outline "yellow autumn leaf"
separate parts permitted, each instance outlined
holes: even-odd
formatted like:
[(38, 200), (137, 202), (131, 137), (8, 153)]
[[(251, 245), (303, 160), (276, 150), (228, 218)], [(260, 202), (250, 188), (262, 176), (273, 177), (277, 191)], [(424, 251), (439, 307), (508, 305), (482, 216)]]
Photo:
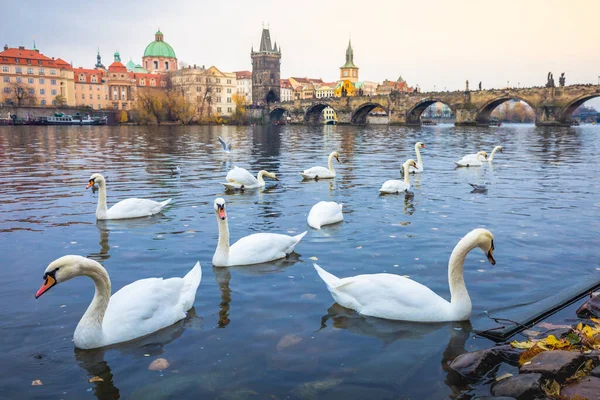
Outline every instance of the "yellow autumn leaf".
[(555, 380), (547, 380), (541, 387), (542, 389), (548, 397), (553, 398), (558, 398), (560, 395), (560, 384)]
[(576, 328), (579, 332), (580, 331), (582, 330), (582, 326), (583, 326), (581, 322), (579, 322)]
[(104, 379), (98, 376), (95, 376), (91, 378), (87, 381), (91, 383), (98, 382), (103, 382), (104, 380)]
[(530, 341), (524, 342), (523, 342), (514, 341), (509, 344), (514, 348), (521, 349), (529, 349), (535, 345), (535, 343)]

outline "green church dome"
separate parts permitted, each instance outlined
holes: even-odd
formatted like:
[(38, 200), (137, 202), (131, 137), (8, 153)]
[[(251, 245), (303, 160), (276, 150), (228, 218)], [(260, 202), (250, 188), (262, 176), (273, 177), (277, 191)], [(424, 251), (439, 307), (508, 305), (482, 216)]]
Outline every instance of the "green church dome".
[(164, 38), (163, 34), (160, 30), (155, 33), (155, 41), (151, 42), (145, 49), (143, 57), (156, 57), (177, 58), (173, 49), (168, 43), (164, 42)]

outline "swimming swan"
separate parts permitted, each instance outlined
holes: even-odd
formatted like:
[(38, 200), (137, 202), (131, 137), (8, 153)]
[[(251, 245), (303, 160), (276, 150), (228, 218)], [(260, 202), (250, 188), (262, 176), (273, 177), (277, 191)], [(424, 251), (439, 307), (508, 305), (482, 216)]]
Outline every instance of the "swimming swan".
[(501, 153), (503, 153), (503, 147), (501, 146), (496, 146), (492, 151), (490, 156), (488, 160), (488, 163), (492, 163), (494, 158), (495, 153), (498, 151)]
[(214, 266), (221, 267), (256, 264), (272, 261), (277, 259), (284, 258), (288, 255), (293, 252), (295, 247), (306, 234), (307, 232), (294, 236), (290, 236), (281, 234), (265, 233), (258, 233), (243, 237), (230, 246), (227, 216), (225, 208), (225, 201), (222, 197), (214, 200), (214, 210), (218, 222), (219, 234), (217, 247), (212, 260)]
[(426, 148), (426, 146), (421, 142), (417, 142), (415, 145), (415, 150), (417, 158), (416, 165), (417, 163), (417, 167), (410, 166), (409, 171), (409, 172), (414, 173), (422, 173), (423, 171), (423, 164), (420, 151), (420, 148)]
[(352, 309), (363, 315), (387, 319), (421, 322), (435, 322), (460, 321), (469, 319), (472, 308), (471, 301), (464, 282), (463, 269), (464, 260), (471, 250), (477, 247), (482, 249), (491, 264), (496, 265), (493, 255), (494, 245), (492, 233), (487, 230), (478, 228), (473, 230), (460, 240), (451, 254), (448, 267), (448, 275), (451, 299), (450, 303), (436, 294), (427, 287), (410, 279), (397, 275), (384, 273), (376, 274), (368, 274), (345, 278), (338, 278), (321, 268), (316, 263), (314, 266), (322, 280), (325, 282), (335, 301), (344, 307)]
[(317, 229), (321, 229), (322, 226), (336, 223), (343, 220), (342, 208), (343, 204), (330, 201), (331, 202), (320, 201), (311, 208), (307, 220), (310, 227)]
[(256, 178), (249, 172), (245, 168), (235, 167), (230, 171), (229, 171), (226, 177), (227, 183), (222, 183), (225, 188), (233, 190), (239, 190), (260, 188), (265, 186), (265, 182), (262, 176), (265, 176), (278, 181), (276, 174), (263, 170), (259, 171)]
[(404, 181), (398, 180), (389, 180), (383, 183), (382, 187), (378, 190), (382, 194), (394, 194), (403, 192), (407, 192), (410, 190), (409, 173), (409, 167), (417, 168), (417, 165), (413, 159), (408, 159), (402, 166), (404, 173)]
[(323, 179), (330, 179), (335, 178), (336, 174), (334, 169), (332, 161), (334, 157), (339, 163), (339, 156), (338, 152), (334, 151), (329, 155), (328, 160), (328, 168), (317, 166), (311, 168), (304, 171), (300, 173), (304, 180), (316, 179), (314, 180)]
[(90, 178), (86, 189), (91, 187), (97, 183), (99, 190), (98, 203), (96, 211), (96, 218), (99, 220), (136, 218), (150, 216), (159, 213), (172, 200), (169, 199), (162, 202), (158, 202), (146, 199), (130, 198), (121, 201), (115, 204), (109, 209), (107, 209), (106, 187), (105, 179), (101, 174), (95, 173)]
[(142, 279), (125, 286), (111, 296), (111, 283), (107, 271), (96, 261), (78, 255), (66, 255), (50, 263), (46, 269), (43, 277), (44, 283), (35, 295), (36, 299), (54, 286), (78, 276), (86, 276), (91, 278), (95, 285), (95, 292), (92, 302), (76, 327), (73, 340), (76, 347), (83, 349), (91, 349), (128, 341), (144, 336), (169, 326), (184, 318), (187, 312), (193, 305), (202, 274), (199, 261), (183, 278), (154, 278)]
[(483, 165), (482, 162), (488, 158), (486, 151), (481, 151), (475, 154), (470, 154), (465, 156), (460, 160), (455, 162), (456, 166), (461, 167), (478, 167)]

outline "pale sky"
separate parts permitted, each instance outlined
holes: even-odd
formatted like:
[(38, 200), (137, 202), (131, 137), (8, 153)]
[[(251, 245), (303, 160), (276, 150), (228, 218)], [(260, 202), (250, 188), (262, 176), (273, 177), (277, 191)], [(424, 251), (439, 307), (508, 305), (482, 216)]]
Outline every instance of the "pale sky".
[(154, 38), (155, 31), (160, 27), (166, 41), (173, 47), (180, 62), (217, 67), (224, 71), (251, 70), (250, 47), (259, 45), (262, 23), (269, 24), (272, 38), (282, 47), (281, 77), (293, 76), (321, 78), (327, 81), (337, 81), (350, 35), (361, 80), (379, 81), (403, 77), (411, 85), (418, 85), (424, 90), (463, 89), (467, 78), (473, 89), (482, 80), (484, 88), (510, 86), (539, 86), (545, 84), (547, 72), (553, 71), (556, 83), (561, 72), (566, 72), (567, 83), (598, 83), (600, 74), (600, 31), (598, 27), (600, 0), (445, 0), (405, 1), (305, 0), (298, 2), (266, 0), (245, 1), (151, 0), (57, 0), (53, 1), (23, 0), (4, 3), (1, 8), (0, 37), (4, 45), (32, 47), (33, 37), (42, 53), (72, 61), (74, 66), (93, 67), (98, 46), (106, 66), (112, 62), (114, 50), (119, 50), (124, 64), (131, 58), (140, 63), (145, 48)]

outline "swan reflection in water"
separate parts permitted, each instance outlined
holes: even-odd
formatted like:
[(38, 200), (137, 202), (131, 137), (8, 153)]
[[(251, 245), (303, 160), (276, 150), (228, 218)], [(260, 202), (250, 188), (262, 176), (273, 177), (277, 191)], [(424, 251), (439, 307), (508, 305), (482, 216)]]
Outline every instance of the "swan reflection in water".
[(213, 266), (213, 272), (221, 294), (221, 300), (219, 307), (217, 328), (225, 328), (230, 322), (230, 304), (232, 301), (230, 283), (232, 275), (230, 271), (234, 270), (238, 273), (245, 276), (256, 276), (268, 274), (279, 273), (292, 266), (300, 261), (300, 255), (294, 252), (288, 258), (276, 260), (268, 263), (258, 264), (245, 266), (227, 267), (217, 267)]
[[(373, 337), (383, 342), (384, 348), (399, 340), (412, 340), (417, 339), (422, 342), (428, 336), (433, 336), (428, 340), (424, 341), (430, 344), (432, 348), (424, 348), (420, 345), (410, 350), (404, 350), (402, 355), (405, 360), (410, 360), (411, 367), (404, 373), (402, 378), (406, 383), (415, 380), (420, 381), (424, 375), (431, 374), (431, 362), (440, 363), (442, 369), (446, 374), (445, 382), (455, 395), (465, 389), (465, 383), (449, 366), (452, 361), (460, 355), (467, 352), (465, 345), (472, 331), (472, 326), (470, 320), (464, 321), (437, 323), (424, 323), (390, 320), (360, 315), (355, 311), (335, 303), (328, 309), (328, 313), (321, 318), (321, 325), (319, 331), (327, 328), (330, 322), (332, 328), (344, 329), (356, 335), (367, 337)], [(447, 330), (449, 334), (448, 342), (446, 346), (441, 345), (439, 340), (444, 334), (443, 330)], [(441, 360), (437, 361), (442, 347)]]
[(186, 329), (202, 330), (203, 320), (195, 314), (195, 308), (191, 307), (185, 318), (170, 326), (146, 336), (127, 342), (90, 350), (74, 349), (75, 358), (79, 366), (86, 371), (91, 382), (94, 386), (93, 392), (97, 399), (107, 400), (105, 399), (115, 400), (120, 398), (119, 388), (115, 386), (113, 373), (109, 365), (105, 360), (105, 352), (118, 351), (120, 355), (135, 359), (147, 358), (149, 363), (153, 358), (163, 354), (163, 347), (181, 336)]

